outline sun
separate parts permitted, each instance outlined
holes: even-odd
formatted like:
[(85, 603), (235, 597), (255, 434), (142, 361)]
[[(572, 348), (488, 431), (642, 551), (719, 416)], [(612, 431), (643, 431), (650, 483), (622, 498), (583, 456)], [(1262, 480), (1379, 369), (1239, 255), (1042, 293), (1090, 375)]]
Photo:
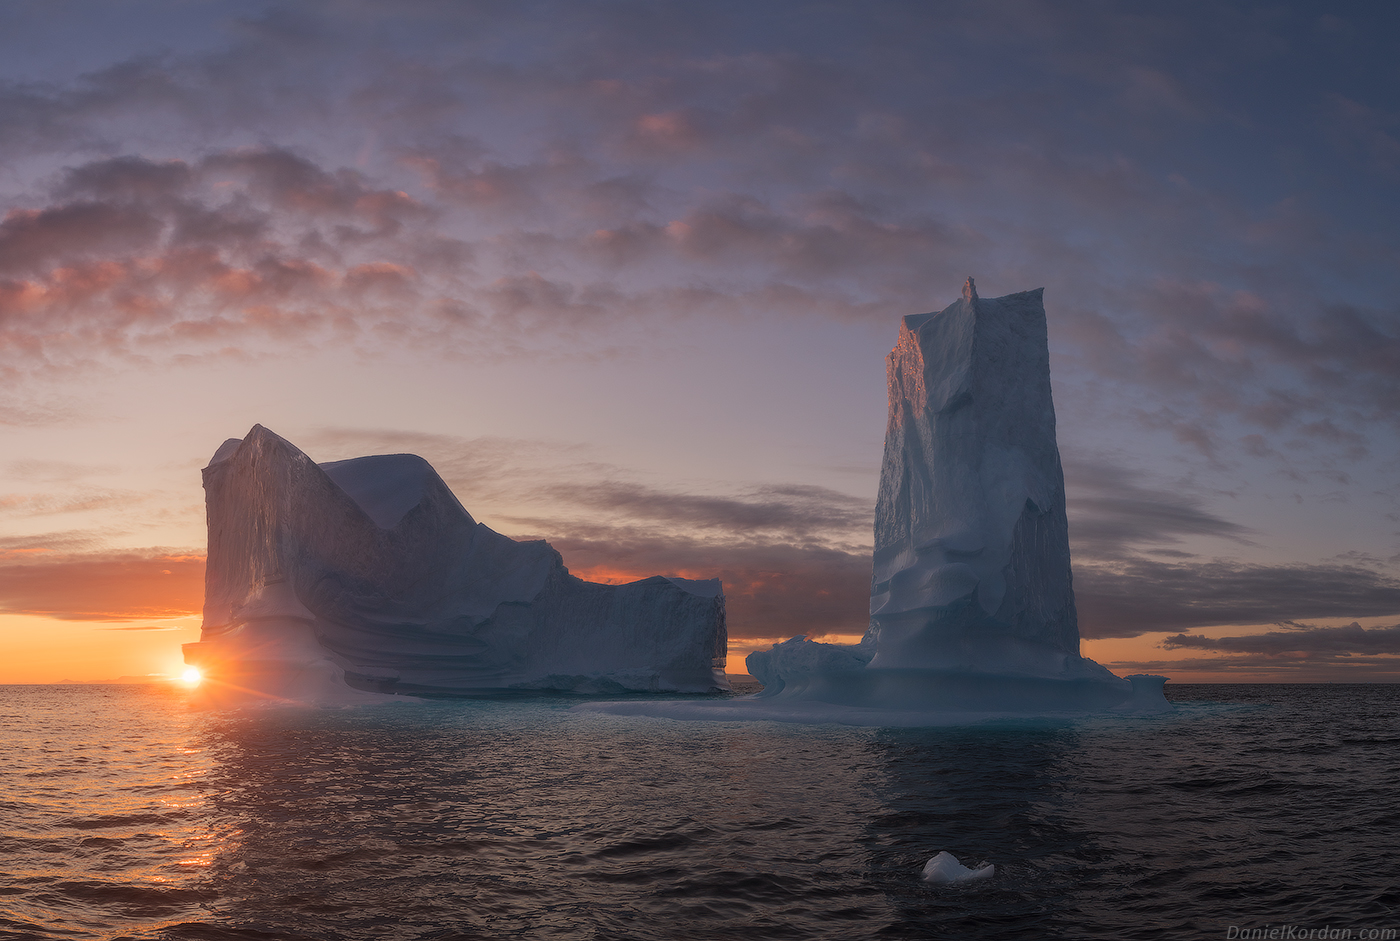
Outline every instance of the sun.
[(192, 666), (185, 669), (181, 675), (181, 681), (191, 686), (198, 685), (202, 679), (202, 672), (197, 668)]

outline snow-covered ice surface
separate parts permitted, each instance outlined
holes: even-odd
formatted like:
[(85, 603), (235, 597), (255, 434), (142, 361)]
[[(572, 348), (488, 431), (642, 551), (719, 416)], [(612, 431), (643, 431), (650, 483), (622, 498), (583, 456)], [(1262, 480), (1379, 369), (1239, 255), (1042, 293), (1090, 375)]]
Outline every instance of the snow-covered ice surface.
[(654, 577), (623, 585), (594, 584), (569, 575), (559, 554), (544, 541), (517, 542), (472, 519), (427, 461), (411, 454), (380, 455), (318, 465), (296, 447), (259, 425), (244, 438), (225, 441), (204, 473), (210, 533), (202, 641), (186, 646), (186, 661), (204, 668), (214, 695), (245, 689), (276, 700), (354, 702), (389, 693), (459, 694), (504, 689), (584, 692), (704, 692), (729, 689), (723, 670), (727, 644), (723, 595), (718, 581)]
[(942, 311), (905, 317), (887, 365), (890, 406), (876, 518), (869, 629), (859, 645), (822, 644), (798, 637), (747, 657), (748, 671), (766, 687), (755, 699), (715, 703), (589, 704), (591, 710), (697, 718), (703, 715), (876, 725), (933, 725), (1015, 715), (1071, 715), (1113, 710), (1147, 713), (1169, 709), (1159, 676), (1120, 678), (1081, 654), (1072, 585), (1063, 475), (1055, 434), (1046, 319), (1041, 289), (984, 300), (969, 277), (962, 298)]

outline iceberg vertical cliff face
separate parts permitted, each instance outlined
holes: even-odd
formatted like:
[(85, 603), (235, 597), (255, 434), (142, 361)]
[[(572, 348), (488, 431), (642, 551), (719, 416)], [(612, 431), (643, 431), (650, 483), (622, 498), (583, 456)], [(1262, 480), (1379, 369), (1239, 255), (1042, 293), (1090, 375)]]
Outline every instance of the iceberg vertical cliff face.
[(989, 639), (999, 669), (1005, 669), (1008, 645), (1043, 662), (1036, 667), (1056, 669), (1060, 660), (1078, 655), (1079, 636), (1072, 589), (1063, 477), (1056, 440), (1050, 381), (1046, 319), (1040, 290), (993, 299), (979, 299), (970, 278), (962, 299), (939, 313), (906, 317), (887, 363), (890, 407), (876, 518), (870, 631), (877, 650), (871, 666), (953, 667), (974, 665), (982, 639)]
[(905, 317), (887, 365), (890, 407), (876, 516), (869, 630), (857, 646), (826, 645), (798, 638), (748, 656), (749, 672), (765, 684), (764, 697), (883, 709), (1018, 712), (1080, 711), (1111, 707), (1166, 708), (1159, 678), (1128, 682), (1079, 654), (1079, 634), (1073, 594), (1063, 476), (1055, 435), (1046, 318), (1040, 290), (984, 300), (968, 278), (962, 298), (940, 312)]
[(327, 689), (448, 694), (503, 689), (549, 689), (579, 691), (705, 691), (729, 688), (723, 672), (727, 642), (723, 595), (718, 581), (655, 577), (619, 586), (588, 583), (569, 574), (558, 553), (543, 541), (517, 542), (474, 520), (428, 463), (414, 455), (382, 455), (318, 465), (284, 439), (257, 425), (245, 438), (226, 441), (204, 472), (210, 535), (202, 641), (186, 646), (186, 661), (203, 668), (212, 681), (283, 698), (326, 698)]

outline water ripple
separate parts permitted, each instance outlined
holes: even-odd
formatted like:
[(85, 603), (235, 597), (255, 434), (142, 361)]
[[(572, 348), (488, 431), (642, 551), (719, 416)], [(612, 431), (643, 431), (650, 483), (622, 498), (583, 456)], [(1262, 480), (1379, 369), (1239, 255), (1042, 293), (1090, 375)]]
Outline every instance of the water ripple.
[[(176, 689), (160, 687), (7, 687), (0, 690), (7, 761), (0, 776), (0, 938), (381, 941), (512, 937), (710, 939), (725, 931), (755, 938), (1169, 938), (1223, 936), (1229, 924), (1400, 928), (1400, 894), (1388, 876), (1400, 823), (1392, 793), (1400, 774), (1400, 691), (1393, 687), (1168, 687), (1181, 707), (1172, 717), (993, 724), (975, 729), (885, 730), (660, 720), (572, 713), (567, 699), (423, 703), (367, 709), (191, 713)], [(996, 864), (996, 878), (966, 885), (931, 886), (918, 879), (924, 861), (945, 848), (967, 865)]]

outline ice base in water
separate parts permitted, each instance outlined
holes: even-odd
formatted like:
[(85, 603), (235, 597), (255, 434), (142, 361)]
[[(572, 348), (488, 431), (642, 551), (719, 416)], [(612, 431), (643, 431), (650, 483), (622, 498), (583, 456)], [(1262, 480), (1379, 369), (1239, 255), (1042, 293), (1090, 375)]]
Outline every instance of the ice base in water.
[(924, 881), (935, 884), (959, 883), (980, 880), (992, 877), (995, 873), (995, 866), (989, 865), (974, 870), (962, 865), (952, 853), (941, 851), (929, 860), (923, 868), (921, 877)]

